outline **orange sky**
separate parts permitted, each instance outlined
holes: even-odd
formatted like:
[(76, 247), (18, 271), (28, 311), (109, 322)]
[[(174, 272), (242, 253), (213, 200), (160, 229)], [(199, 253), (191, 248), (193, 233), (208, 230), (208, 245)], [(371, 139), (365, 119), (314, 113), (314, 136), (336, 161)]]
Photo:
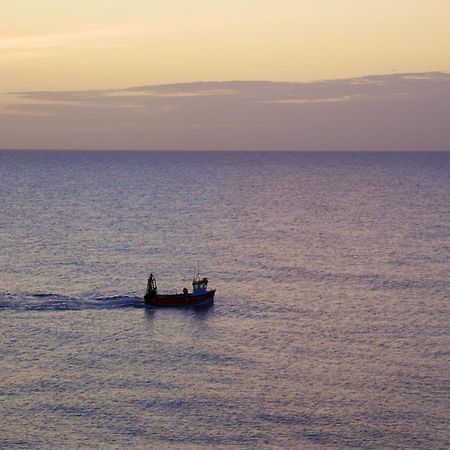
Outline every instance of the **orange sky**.
[[(301, 82), (359, 77), (368, 75), (422, 72), (450, 72), (450, 0), (262, 0), (168, 0), (164, 2), (152, 0), (0, 0), (0, 112), (12, 120), (19, 103), (29, 104), (35, 100), (11, 95), (10, 92), (120, 89), (142, 85), (231, 80), (267, 80)], [(35, 123), (29, 129), (17, 116), (13, 125), (19, 130), (17, 140), (9, 131), (8, 138), (0, 136), (0, 146), (22, 147), (24, 133), (39, 146), (52, 145), (51, 137)], [(165, 146), (163, 141), (155, 140), (160, 145)]]
[(81, 89), (206, 80), (257, 79), (301, 81), (397, 72), (450, 71), (450, 2), (446, 0), (244, 0), (211, 1), (207, 0), (169, 0), (165, 2), (145, 0), (3, 0), (0, 4), (0, 90)]

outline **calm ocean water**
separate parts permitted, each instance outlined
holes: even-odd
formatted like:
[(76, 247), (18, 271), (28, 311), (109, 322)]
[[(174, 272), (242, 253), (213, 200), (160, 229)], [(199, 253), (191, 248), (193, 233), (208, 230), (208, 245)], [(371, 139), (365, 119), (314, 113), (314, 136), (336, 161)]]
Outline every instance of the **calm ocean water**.
[[(0, 152), (0, 448), (294, 449), (301, 448), (449, 448), (450, 264), (450, 153), (222, 153)], [(142, 297), (149, 271), (156, 272), (159, 289), (182, 289), (193, 276), (197, 260), (217, 291), (214, 307), (165, 310), (142, 307)]]

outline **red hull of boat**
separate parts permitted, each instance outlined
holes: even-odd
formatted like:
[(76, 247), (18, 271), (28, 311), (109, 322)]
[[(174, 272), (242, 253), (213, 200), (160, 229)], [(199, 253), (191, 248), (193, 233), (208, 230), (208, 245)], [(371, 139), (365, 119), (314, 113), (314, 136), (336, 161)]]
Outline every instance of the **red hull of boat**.
[(200, 295), (185, 294), (162, 295), (157, 295), (152, 298), (146, 295), (144, 298), (144, 303), (147, 305), (166, 307), (193, 306), (204, 305), (212, 304), (214, 298), (215, 290), (210, 290), (205, 293)]

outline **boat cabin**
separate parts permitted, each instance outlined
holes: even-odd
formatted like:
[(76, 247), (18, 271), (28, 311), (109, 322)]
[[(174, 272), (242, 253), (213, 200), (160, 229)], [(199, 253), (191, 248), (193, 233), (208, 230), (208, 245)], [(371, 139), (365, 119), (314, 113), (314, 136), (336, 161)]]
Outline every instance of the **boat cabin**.
[(205, 277), (201, 278), (201, 280), (198, 276), (198, 278), (194, 279), (192, 284), (193, 286), (193, 295), (200, 295), (206, 293), (207, 289), (208, 279)]

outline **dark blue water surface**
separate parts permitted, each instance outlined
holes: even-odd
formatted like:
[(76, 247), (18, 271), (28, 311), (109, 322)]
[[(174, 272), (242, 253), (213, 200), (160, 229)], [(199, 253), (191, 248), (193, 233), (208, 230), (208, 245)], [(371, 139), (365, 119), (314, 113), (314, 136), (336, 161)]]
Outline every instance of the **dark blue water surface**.
[[(0, 448), (59, 448), (256, 449), (337, 448), (449, 448), (450, 272), (450, 154), (441, 153), (226, 153), (0, 152)], [(156, 272), (159, 289), (181, 289), (191, 281), (198, 260), (217, 293), (214, 307), (164, 310), (143, 307), (142, 296), (149, 271)]]

